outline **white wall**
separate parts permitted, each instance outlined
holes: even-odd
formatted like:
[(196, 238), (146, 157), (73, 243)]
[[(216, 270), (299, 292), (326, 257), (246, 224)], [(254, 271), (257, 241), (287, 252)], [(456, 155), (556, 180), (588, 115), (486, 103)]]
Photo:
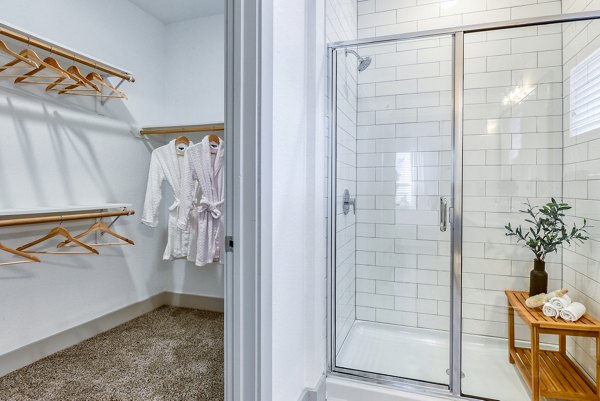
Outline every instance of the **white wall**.
[[(100, 256), (88, 255), (65, 256), (42, 255), (43, 263), (6, 267), (0, 270), (0, 292), (5, 300), (0, 310), (3, 332), (0, 344), (1, 354), (134, 303), (166, 290), (218, 297), (223, 297), (222, 267), (213, 266), (203, 269), (180, 262), (162, 262), (162, 255), (166, 242), (166, 219), (171, 191), (164, 186), (164, 202), (160, 227), (152, 229), (139, 222), (142, 209), (151, 151), (170, 138), (142, 140), (131, 134), (140, 126), (193, 123), (223, 119), (223, 22), (219, 31), (219, 16), (211, 17), (198, 31), (184, 23), (167, 26), (128, 2), (109, 0), (91, 14), (88, 3), (71, 0), (60, 0), (50, 3), (39, 0), (26, 0), (4, 4), (2, 18), (7, 22), (134, 72), (136, 82), (122, 85), (130, 100), (110, 100), (104, 108), (87, 98), (61, 97), (45, 94), (41, 88), (16, 87), (6, 80), (0, 81), (0, 209), (79, 204), (132, 203), (137, 215), (119, 219), (116, 229), (135, 241), (137, 246), (102, 248)], [(187, 61), (202, 59), (200, 52), (210, 52), (215, 61), (204, 65), (211, 69), (204, 74), (196, 61), (196, 76), (184, 76), (187, 86), (173, 79), (167, 87), (164, 58), (169, 47), (173, 57), (179, 58), (184, 46), (168, 46), (172, 43), (186, 44), (177, 36), (183, 33), (191, 35), (212, 34), (212, 39), (200, 38), (197, 45), (190, 43)], [(53, 224), (0, 229), (0, 242), (16, 247), (46, 233)], [(177, 88), (172, 111), (166, 111), (171, 87)], [(85, 229), (87, 222), (64, 224), (75, 232)], [(211, 80), (210, 84), (195, 81), (197, 76)]]
[[(272, 169), (262, 171), (268, 177), (262, 183), (272, 183), (270, 188), (262, 188), (263, 194), (272, 195), (272, 209), (260, 211), (271, 225), (261, 228), (272, 241), (268, 247), (269, 256), (263, 257), (273, 262), (267, 267), (272, 273), (270, 285), (263, 289), (263, 301), (272, 302), (271, 316), (262, 316), (267, 320), (266, 327), (272, 340), (269, 349), (263, 349), (263, 354), (269, 356), (272, 379), (269, 391), (271, 396), (264, 395), (262, 399), (282, 401), (297, 400), (304, 388), (314, 388), (325, 369), (325, 279), (326, 275), (325, 210), (325, 90), (326, 84), (325, 31), (324, 1), (282, 1), (276, 0), (265, 14), (270, 16), (266, 26), (272, 24), (272, 31), (263, 32), (263, 49), (269, 53), (262, 57), (269, 65), (264, 67), (263, 84), (270, 92), (264, 94), (270, 104), (263, 109), (266, 127), (273, 127), (263, 134), (269, 142), (265, 144), (263, 157), (272, 161)], [(263, 162), (263, 167), (271, 165)]]
[[(131, 203), (139, 215), (120, 219), (116, 229), (136, 241), (136, 246), (103, 249), (100, 256), (87, 255), (65, 256), (41, 255), (44, 262), (3, 268), (0, 272), (0, 292), (5, 300), (0, 308), (3, 332), (0, 342), (1, 354), (141, 300), (163, 291), (168, 267), (160, 261), (165, 240), (164, 231), (152, 230), (139, 223), (151, 149), (146, 142), (133, 137), (129, 127), (141, 121), (154, 119), (161, 109), (163, 68), (156, 61), (156, 55), (164, 50), (165, 27), (129, 3), (116, 0), (106, 2), (92, 13), (84, 2), (62, 0), (50, 3), (37, 0), (4, 3), (3, 18), (8, 22), (128, 69), (135, 73), (138, 82), (122, 86), (131, 98), (127, 101), (112, 100), (97, 113), (88, 107), (93, 101), (78, 99), (83, 108), (73, 106), (74, 99), (61, 99), (30, 89), (17, 88), (4, 82), (0, 94), (0, 125), (2, 134), (0, 149), (0, 208), (14, 208), (116, 202)], [(35, 225), (19, 229), (9, 228), (0, 230), (0, 241), (14, 247), (46, 233), (53, 225)], [(85, 228), (86, 222), (69, 227)], [(129, 46), (118, 46), (126, 38)]]
[(164, 125), (174, 125), (195, 124), (203, 122), (224, 122), (224, 68), (225, 19), (224, 14), (192, 19), (166, 25), (166, 69), (169, 73), (164, 81), (165, 87), (165, 100)]
[[(207, 17), (196, 18), (166, 25), (166, 62), (165, 71), (170, 72), (163, 81), (165, 96), (163, 100), (164, 107), (161, 117), (161, 125), (182, 125), (224, 121), (225, 37), (225, 16), (221, 14)], [(167, 263), (172, 267), (170, 281), (167, 288), (173, 292), (224, 298), (224, 270), (222, 265), (215, 264), (199, 267), (183, 259)], [(193, 141), (200, 141), (203, 136), (193, 134), (188, 137)], [(178, 136), (177, 135), (164, 137), (168, 140)]]

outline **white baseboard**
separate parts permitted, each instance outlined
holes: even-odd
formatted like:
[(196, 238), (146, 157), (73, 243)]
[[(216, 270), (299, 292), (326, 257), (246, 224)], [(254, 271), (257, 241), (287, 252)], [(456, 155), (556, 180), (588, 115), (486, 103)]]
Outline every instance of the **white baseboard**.
[(161, 306), (167, 305), (220, 312), (224, 312), (224, 300), (219, 298), (167, 292), (163, 292), (147, 299), (109, 313), (92, 320), (27, 345), (0, 356), (0, 377), (71, 346), (138, 317), (151, 311)]
[(326, 401), (326, 378), (324, 374), (320, 379), (315, 388), (305, 388), (300, 396), (298, 401)]
[(224, 299), (204, 296), (169, 292), (165, 292), (162, 294), (165, 298), (164, 304), (173, 306), (203, 310), (218, 312), (224, 313)]

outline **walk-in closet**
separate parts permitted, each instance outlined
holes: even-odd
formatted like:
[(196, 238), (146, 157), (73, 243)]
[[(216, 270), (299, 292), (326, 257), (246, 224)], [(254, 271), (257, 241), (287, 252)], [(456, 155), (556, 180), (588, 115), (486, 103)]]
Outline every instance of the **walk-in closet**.
[(0, 299), (0, 400), (195, 400), (220, 401), (224, 399), (224, 317), (226, 240), (225, 131), (225, 5), (223, 0), (111, 0), (100, 2), (69, 0), (21, 0), (3, 2), (0, 23)]

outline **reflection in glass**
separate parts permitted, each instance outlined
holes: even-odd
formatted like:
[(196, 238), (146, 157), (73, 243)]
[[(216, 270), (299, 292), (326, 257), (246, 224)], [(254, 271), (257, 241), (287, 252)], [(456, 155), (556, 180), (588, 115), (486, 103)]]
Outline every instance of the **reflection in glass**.
[(396, 153), (396, 200), (395, 202), (398, 209), (415, 209), (413, 194), (413, 172), (412, 153), (408, 152)]
[(573, 68), (570, 73), (571, 79), (570, 89), (571, 101), (571, 106), (570, 133), (572, 137), (582, 134), (600, 127), (600, 49), (597, 49)]

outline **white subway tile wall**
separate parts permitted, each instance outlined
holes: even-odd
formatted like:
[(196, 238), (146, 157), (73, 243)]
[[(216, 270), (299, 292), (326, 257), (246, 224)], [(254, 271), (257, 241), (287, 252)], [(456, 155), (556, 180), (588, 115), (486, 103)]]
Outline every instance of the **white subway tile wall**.
[[(533, 254), (503, 234), (505, 224), (523, 222), (522, 203), (543, 204), (551, 197), (561, 198), (573, 205), (569, 221), (589, 220), (591, 240), (584, 245), (567, 247), (546, 259), (551, 289), (566, 286), (574, 299), (584, 303), (592, 314), (600, 318), (600, 117), (597, 94), (600, 83), (591, 69), (600, 63), (600, 21), (500, 30), (470, 34), (465, 36), (463, 274), (463, 332), (505, 338), (507, 332), (506, 289), (527, 289)], [(374, 59), (369, 69), (356, 74), (356, 60), (338, 59), (338, 173), (336, 341), (338, 351), (355, 319), (443, 330), (449, 330), (450, 294), (450, 248), (448, 233), (439, 232), (439, 195), (450, 195), (450, 178), (452, 118), (452, 47), (450, 38), (434, 38), (358, 47), (358, 52)], [(489, 22), (584, 11), (600, 10), (600, 0), (327, 0), (328, 42)], [(568, 352), (593, 376), (596, 367), (594, 340), (568, 338)], [(357, 196), (357, 214), (341, 215), (341, 194), (346, 187)], [(518, 339), (529, 340), (529, 330), (518, 320), (515, 334)], [(555, 342), (555, 338), (543, 337), (542, 342)], [(467, 375), (472, 367), (462, 366)]]
[[(556, 15), (561, 13), (561, 0), (552, 0), (358, 0), (358, 38), (364, 38), (459, 26), (549, 15)], [(571, 0), (567, 3), (586, 3), (586, 0)], [(535, 42), (523, 43), (523, 46), (531, 46)], [(494, 46), (502, 46), (501, 43)]]
[(356, 0), (326, 0), (325, 6), (326, 8), (325, 14), (326, 20), (326, 39), (327, 43), (356, 39), (357, 35), (357, 17), (358, 13), (357, 2)]
[[(464, 191), (463, 271), (470, 276), (463, 279), (463, 325), (466, 333), (503, 337), (507, 335), (506, 289), (528, 290), (529, 272), (532, 268), (533, 253), (505, 235), (504, 226), (510, 222), (515, 226), (524, 222), (525, 217), (520, 211), (528, 200), (534, 205), (546, 204), (550, 197), (562, 198), (562, 66), (560, 57), (554, 55), (561, 50), (561, 25), (551, 25), (469, 34), (465, 35), (465, 75)], [(561, 286), (561, 253), (548, 256), (549, 288), (555, 289)], [(522, 325), (516, 331), (518, 338), (526, 340), (530, 334)]]
[(343, 194), (346, 189), (353, 198), (357, 192), (357, 93), (357, 59), (352, 55), (346, 56), (342, 50), (335, 53), (338, 61), (337, 76), (337, 139), (336, 213), (336, 314), (336, 353), (340, 349), (356, 318), (357, 293), (356, 270), (357, 231), (356, 216), (352, 210), (347, 214), (343, 214)]
[[(571, 210), (572, 221), (581, 224), (584, 217), (592, 227), (588, 230), (591, 238), (585, 245), (565, 247), (563, 257), (563, 282), (572, 298), (586, 305), (588, 311), (596, 317), (600, 317), (600, 155), (600, 113), (597, 103), (600, 99), (597, 90), (600, 82), (591, 71), (597, 67), (600, 54), (600, 21), (563, 24), (563, 46), (564, 104), (564, 192), (565, 200), (575, 207)], [(569, 337), (567, 348), (569, 352), (591, 375), (595, 374), (596, 365), (595, 356), (595, 342), (585, 338)], [(563, 0), (563, 13), (600, 10), (600, 1), (585, 1)]]
[[(336, 197), (337, 205), (337, 215), (329, 218), (336, 218), (337, 239), (336, 245), (336, 315), (335, 319), (336, 339), (336, 353), (339, 351), (356, 317), (356, 288), (359, 284), (355, 278), (356, 274), (355, 261), (356, 231), (355, 218), (353, 214), (343, 215), (341, 205), (341, 191), (347, 187), (352, 194), (356, 194), (356, 153), (357, 83), (356, 59), (346, 58), (342, 51), (338, 56), (338, 71), (335, 72), (337, 81), (337, 184), (338, 192)], [(355, 0), (326, 0), (326, 37), (327, 43), (355, 39), (357, 34), (357, 4)], [(327, 144), (332, 133), (328, 132)], [(330, 161), (327, 157), (324, 169)], [(331, 126), (327, 120), (327, 127)], [(330, 201), (326, 199), (326, 205)]]
[(373, 57), (369, 69), (358, 74), (357, 189), (356, 295), (357, 319), (409, 326), (449, 330), (450, 279), (449, 274), (449, 248), (450, 232), (441, 232), (439, 228), (439, 197), (450, 195), (450, 164), (452, 107), (452, 38), (447, 36), (428, 39), (360, 47), (360, 55)]
[[(361, 47), (360, 52), (373, 56), (373, 65), (358, 77), (358, 151), (357, 279), (363, 284), (356, 292), (387, 296), (387, 303), (375, 302), (382, 297), (357, 297), (357, 318), (361, 319), (447, 330), (449, 326), (449, 240), (438, 228), (438, 197), (450, 193), (450, 149), (452, 126), (452, 49), (450, 39), (432, 39)], [(559, 26), (545, 26), (471, 34), (466, 37), (465, 90), (464, 242), (463, 247), (465, 300), (463, 311), (465, 333), (505, 337), (507, 332), (504, 288), (527, 289), (532, 254), (505, 237), (503, 227), (509, 221), (522, 221), (518, 211), (528, 198), (534, 203), (546, 202), (549, 196), (562, 196), (562, 89), (561, 30)], [(358, 37), (366, 37), (475, 23), (560, 13), (560, 1), (515, 0), (472, 1), (358, 0)], [(550, 286), (560, 286), (560, 254), (549, 258)], [(390, 302), (393, 297), (414, 298), (415, 302)], [(392, 283), (400, 292), (384, 293), (389, 287), (379, 283)], [(516, 335), (526, 339), (527, 331), (521, 326)], [(399, 194), (403, 196), (403, 205), (398, 202)], [(411, 174), (401, 174), (403, 168)], [(398, 288), (394, 283), (406, 284)]]

